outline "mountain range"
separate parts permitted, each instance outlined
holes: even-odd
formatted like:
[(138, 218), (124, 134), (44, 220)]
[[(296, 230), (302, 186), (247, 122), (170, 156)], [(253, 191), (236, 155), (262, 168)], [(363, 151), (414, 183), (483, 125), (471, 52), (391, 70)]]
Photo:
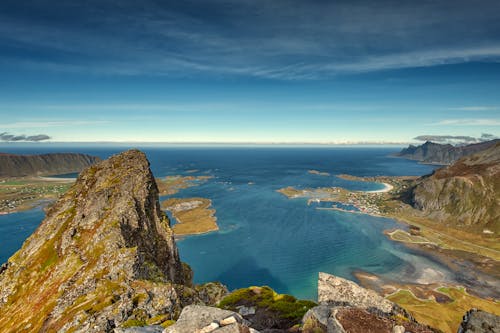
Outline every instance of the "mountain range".
[(450, 144), (439, 144), (428, 141), (419, 146), (410, 145), (408, 148), (403, 149), (398, 153), (394, 155), (396, 156), (418, 161), (423, 163), (432, 164), (448, 165), (456, 161), (461, 158), (484, 150), (495, 145), (500, 142), (500, 139), (493, 140), (462, 146), (454, 146)]

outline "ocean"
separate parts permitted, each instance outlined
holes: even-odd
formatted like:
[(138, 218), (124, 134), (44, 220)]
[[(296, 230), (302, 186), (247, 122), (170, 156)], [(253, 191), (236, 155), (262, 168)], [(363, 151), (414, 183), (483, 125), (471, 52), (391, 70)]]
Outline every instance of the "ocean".
[[(169, 175), (210, 175), (214, 177), (201, 185), (182, 190), (172, 197), (205, 197), (212, 200), (220, 230), (208, 234), (184, 237), (177, 240), (181, 259), (190, 265), (194, 272), (194, 283), (220, 281), (232, 289), (254, 285), (267, 285), (282, 293), (288, 293), (301, 298), (316, 299), (317, 276), (320, 271), (354, 279), (353, 272), (365, 271), (400, 281), (415, 281), (421, 272), (431, 269), (446, 279), (454, 275), (447, 268), (429, 258), (387, 238), (382, 231), (396, 227), (407, 228), (394, 220), (355, 213), (319, 209), (307, 205), (307, 199), (289, 199), (275, 191), (288, 185), (300, 188), (312, 187), (339, 186), (354, 190), (375, 190), (383, 188), (382, 184), (337, 179), (336, 174), (349, 174), (357, 176), (398, 175), (422, 175), (432, 172), (435, 167), (389, 156), (401, 148), (393, 147), (287, 147), (272, 146), (256, 147), (248, 146), (208, 147), (172, 146), (166, 147), (147, 146), (140, 148), (148, 155), (153, 173), (158, 177)], [(44, 211), (40, 207), (28, 211), (0, 216), (0, 262), (4, 262), (17, 250), (43, 219)], [(94, 145), (83, 146), (71, 145), (61, 146), (42, 144), (33, 146), (7, 145), (0, 147), (0, 151), (16, 153), (79, 152), (105, 157), (126, 149), (126, 145), (116, 146)], [(308, 170), (328, 172), (330, 176), (310, 174)]]

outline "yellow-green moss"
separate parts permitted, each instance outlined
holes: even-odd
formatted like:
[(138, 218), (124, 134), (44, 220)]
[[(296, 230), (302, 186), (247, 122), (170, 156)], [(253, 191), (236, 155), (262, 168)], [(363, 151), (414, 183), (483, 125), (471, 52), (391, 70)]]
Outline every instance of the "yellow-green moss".
[(309, 309), (317, 305), (316, 303), (306, 300), (297, 300), (294, 296), (283, 294), (278, 294), (269, 287), (264, 286), (262, 287), (251, 287), (237, 290), (224, 298), (219, 304), (220, 308), (235, 310), (237, 305), (246, 304), (250, 304), (258, 308), (263, 308), (276, 313), (282, 318), (293, 320), (300, 320)]
[(170, 326), (176, 323), (176, 321), (174, 320), (168, 320), (164, 321), (162, 324), (161, 322), (161, 326), (165, 328)]
[(138, 327), (138, 326), (141, 327), (147, 325), (146, 321), (134, 319), (130, 319), (122, 323), (121, 327), (123, 328)]

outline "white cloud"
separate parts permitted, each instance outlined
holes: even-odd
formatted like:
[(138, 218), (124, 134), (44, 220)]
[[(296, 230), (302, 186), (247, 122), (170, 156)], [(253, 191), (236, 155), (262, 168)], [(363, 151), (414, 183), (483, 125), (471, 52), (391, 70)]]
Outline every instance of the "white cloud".
[(463, 126), (500, 126), (500, 119), (446, 119), (433, 124), (434, 125), (442, 125)]
[(456, 107), (448, 108), (449, 110), (464, 111), (491, 111), (498, 110), (500, 107), (496, 106), (463, 106), (461, 107)]

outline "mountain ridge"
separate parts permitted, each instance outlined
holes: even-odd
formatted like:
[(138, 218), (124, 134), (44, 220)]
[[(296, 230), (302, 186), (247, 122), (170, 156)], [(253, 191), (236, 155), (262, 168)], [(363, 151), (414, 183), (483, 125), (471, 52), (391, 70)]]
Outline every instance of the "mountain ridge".
[(422, 163), (428, 164), (449, 165), (461, 158), (481, 151), (489, 148), (500, 142), (500, 138), (488, 141), (462, 146), (454, 146), (450, 144), (440, 144), (429, 141), (427, 141), (423, 144), (418, 146), (410, 145), (394, 155), (395, 156), (418, 161)]
[(36, 176), (46, 176), (60, 174), (79, 172), (88, 167), (102, 160), (97, 157), (85, 154), (73, 153), (54, 153), (34, 155), (21, 155), (5, 153), (0, 153), (0, 177), (13, 177)]
[(462, 158), (449, 166), (438, 169), (430, 175), (421, 177), (410, 191), (411, 204), (434, 220), (445, 222), (458, 227), (468, 227), (483, 232), (500, 232), (500, 195), (500, 141), (496, 140), (495, 144), (484, 150)]

